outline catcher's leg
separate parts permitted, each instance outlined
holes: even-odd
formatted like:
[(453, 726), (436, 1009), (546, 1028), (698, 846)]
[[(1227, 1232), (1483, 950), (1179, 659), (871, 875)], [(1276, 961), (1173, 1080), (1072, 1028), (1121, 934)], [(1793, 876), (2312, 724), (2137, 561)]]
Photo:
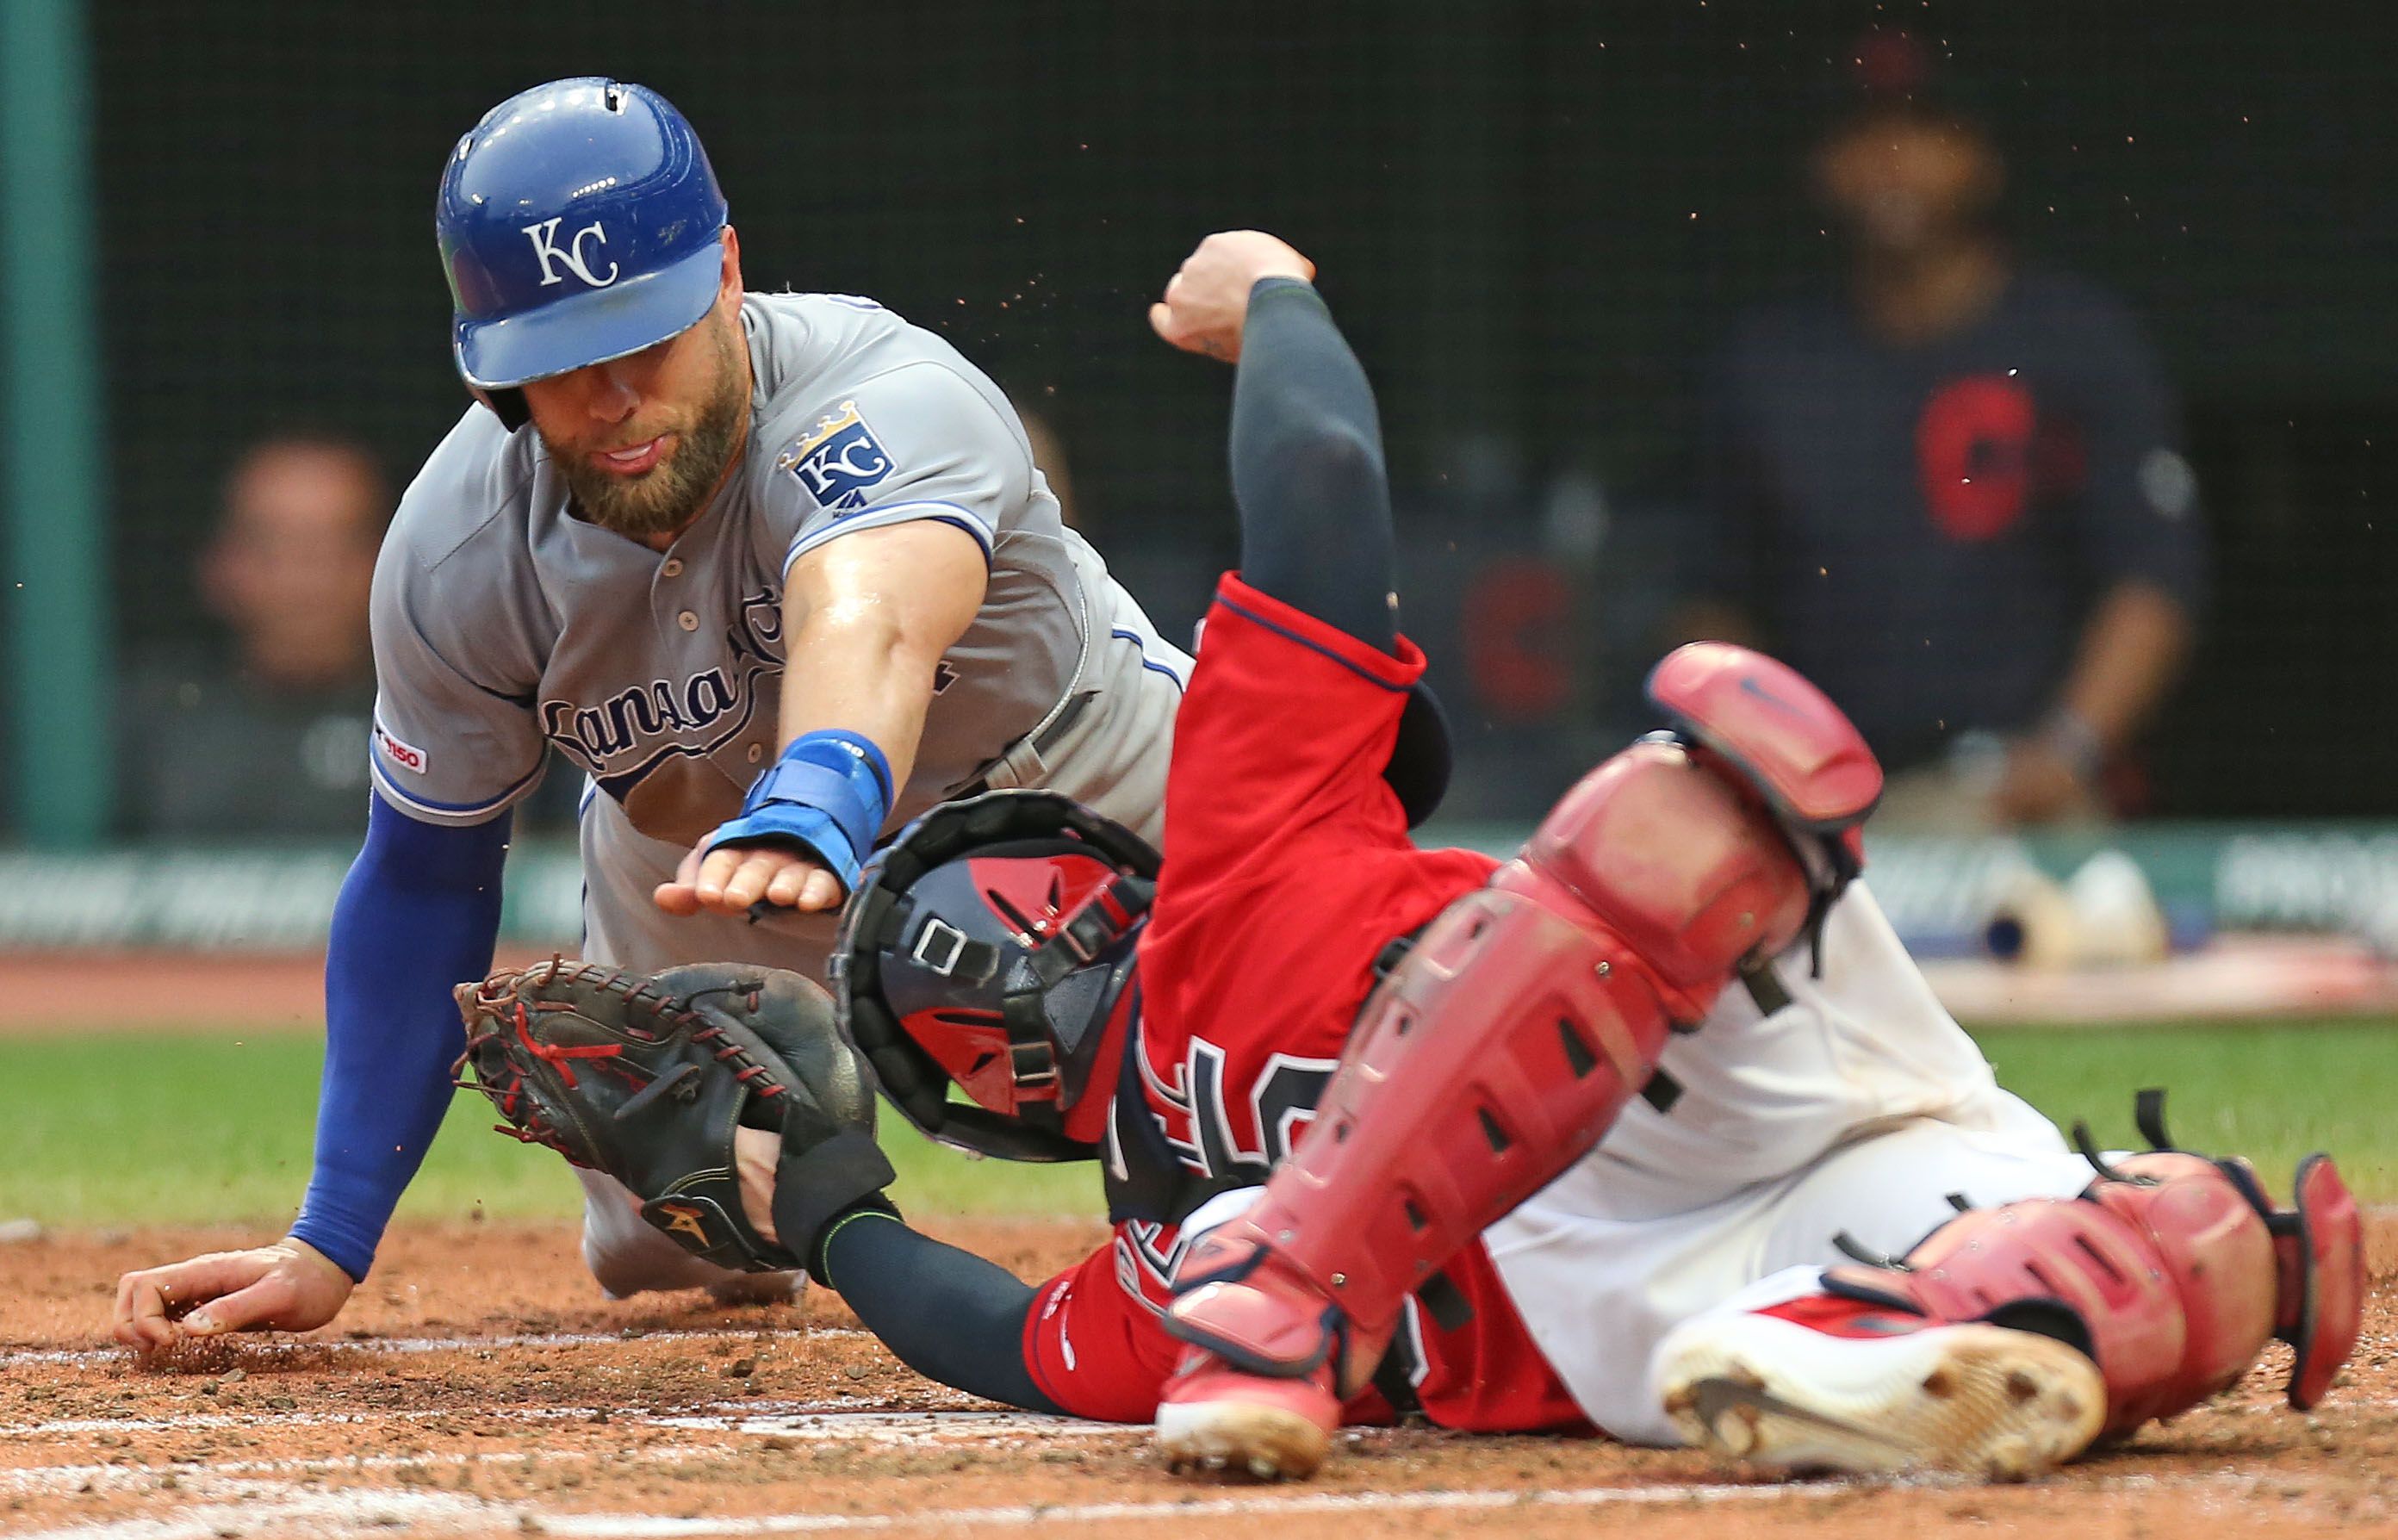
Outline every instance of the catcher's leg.
[(1809, 909), (1806, 882), (1786, 844), (1762, 815), (1675, 746), (1644, 742), (1596, 769), (1543, 824), (1522, 858), (1442, 913), (1369, 1005), (1314, 1123), (1251, 1211), (1200, 1238), (1180, 1267), (1167, 1329), (1194, 1346), (1163, 1393), (1156, 1439), (1170, 1463), (1237, 1467), (1263, 1477), (1308, 1474), (1321, 1459), (1342, 1400), (1373, 1371), (1406, 1299), (1460, 1248), (1589, 1150), (1650, 1076), (1672, 1024), (1694, 1025), (1745, 958), (1775, 952), (1797, 935)]
[(1927, 1466), (1987, 1475), (2024, 1475), (2199, 1404), (2237, 1381), (2273, 1335), (2295, 1344), (2291, 1403), (2310, 1407), (2354, 1347), (2365, 1283), (2357, 1209), (2327, 1158), (2315, 1155), (2298, 1169), (2297, 1209), (2275, 1210), (2244, 1164), (2162, 1150), (2110, 1165), (2077, 1199), (2032, 1199), (1960, 1214), (1889, 1269), (1833, 1268), (1819, 1290), (1763, 1309), (1715, 1311), (1678, 1329), (1660, 1349), (1656, 1382), (1667, 1413), (1691, 1441), (1774, 1468), (1903, 1469)]

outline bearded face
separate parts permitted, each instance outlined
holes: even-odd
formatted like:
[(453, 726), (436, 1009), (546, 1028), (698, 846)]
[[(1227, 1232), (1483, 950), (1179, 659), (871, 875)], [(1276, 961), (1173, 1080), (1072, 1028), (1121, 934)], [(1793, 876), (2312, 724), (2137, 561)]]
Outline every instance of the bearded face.
[(534, 426), (572, 493), (575, 512), (588, 521), (632, 539), (648, 542), (678, 533), (700, 512), (743, 444), (748, 422), (749, 383), (736, 307), (720, 305), (689, 330), (637, 355), (529, 385), (524, 390)]

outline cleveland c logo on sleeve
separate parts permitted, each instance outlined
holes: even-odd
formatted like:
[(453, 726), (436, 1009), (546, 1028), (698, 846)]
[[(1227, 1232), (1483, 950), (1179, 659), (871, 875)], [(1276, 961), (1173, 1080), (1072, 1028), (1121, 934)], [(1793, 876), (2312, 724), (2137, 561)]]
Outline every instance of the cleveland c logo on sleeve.
[(820, 420), (814, 430), (788, 448), (777, 462), (779, 468), (790, 471), (820, 507), (838, 512), (855, 511), (867, 507), (867, 490), (888, 479), (895, 466), (862, 417), (854, 401), (843, 401), (835, 412)]

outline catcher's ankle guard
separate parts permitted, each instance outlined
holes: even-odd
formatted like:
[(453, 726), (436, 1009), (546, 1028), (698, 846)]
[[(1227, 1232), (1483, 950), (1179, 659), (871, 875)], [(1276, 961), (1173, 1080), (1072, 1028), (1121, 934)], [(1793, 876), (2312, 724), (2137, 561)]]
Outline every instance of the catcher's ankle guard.
[[(2297, 1348), (2288, 1400), (2302, 1410), (2318, 1400), (2355, 1344), (2365, 1290), (2357, 1208), (2327, 1158), (2317, 1155), (2299, 1167), (2297, 1209), (2275, 1209), (2244, 1161), (2216, 1161), (2166, 1147), (2108, 1164), (2093, 1150), (2085, 1127), (2074, 1130), (2099, 1178), (2077, 1199), (2033, 1199), (1959, 1215), (1887, 1269), (1833, 1268), (1824, 1276), (1827, 1291), (1891, 1305), (1942, 1322), (1988, 1321), (2055, 1336), (2091, 1355), (2100, 1369), (2110, 1401), (2102, 1438), (2122, 1438), (2151, 1419), (2174, 1416), (2235, 1384), (2276, 1334)], [(2160, 1111), (2144, 1097), (2142, 1125), (2163, 1146)]]
[(1273, 1237), (1247, 1219), (1235, 1219), (1208, 1232), (1209, 1258), (1205, 1279), (1178, 1277), (1178, 1298), (1164, 1320), (1167, 1331), (1177, 1338), (1214, 1353), (1243, 1372), (1278, 1378), (1300, 1378), (1331, 1361), (1337, 1391), (1345, 1398), (1368, 1378), (1387, 1344), (1388, 1331), (1365, 1336), (1316, 1284), (1273, 1250)]

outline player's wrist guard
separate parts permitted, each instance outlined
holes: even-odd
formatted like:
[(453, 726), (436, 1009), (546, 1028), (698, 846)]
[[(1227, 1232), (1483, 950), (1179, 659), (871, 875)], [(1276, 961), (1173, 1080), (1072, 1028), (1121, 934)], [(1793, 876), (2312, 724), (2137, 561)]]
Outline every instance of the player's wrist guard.
[(855, 890), (861, 866), (885, 819), (895, 792), (889, 764), (882, 750), (864, 735), (840, 730), (821, 730), (798, 736), (749, 789), (740, 816), (719, 826), (706, 840), (706, 852), (734, 844), (787, 844), (820, 859), (841, 880), (845, 892)]

